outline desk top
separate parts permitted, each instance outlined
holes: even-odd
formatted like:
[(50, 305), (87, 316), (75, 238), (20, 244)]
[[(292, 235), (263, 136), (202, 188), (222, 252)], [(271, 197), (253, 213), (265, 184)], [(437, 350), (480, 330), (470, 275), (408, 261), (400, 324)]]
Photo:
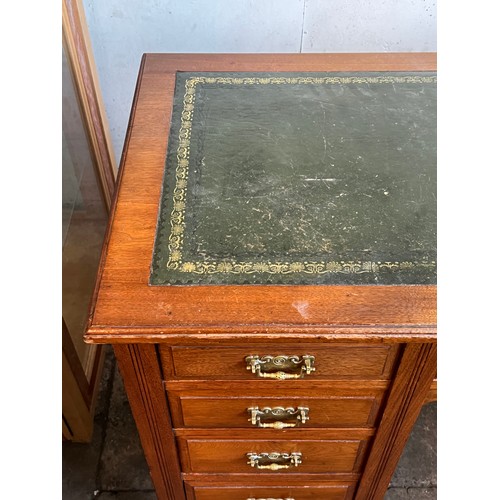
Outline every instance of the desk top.
[(435, 266), (436, 255), (435, 232), (435, 111), (436, 101), (435, 54), (397, 54), (274, 54), (260, 55), (148, 54), (143, 57), (119, 174), (119, 180), (86, 335), (87, 342), (160, 342), (188, 344), (212, 339), (224, 344), (246, 334), (256, 342), (268, 342), (277, 334), (298, 342), (335, 338), (377, 340), (434, 340), (436, 315)]

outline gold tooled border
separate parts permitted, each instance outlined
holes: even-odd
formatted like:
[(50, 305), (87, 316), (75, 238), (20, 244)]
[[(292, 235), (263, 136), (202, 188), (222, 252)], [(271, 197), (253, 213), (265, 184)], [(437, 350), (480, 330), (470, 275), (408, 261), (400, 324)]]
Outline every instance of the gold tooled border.
[(376, 272), (381, 269), (398, 270), (406, 270), (423, 267), (435, 268), (435, 261), (413, 262), (331, 261), (275, 262), (267, 261), (249, 262), (227, 261), (220, 262), (210, 261), (195, 262), (191, 261), (183, 261), (182, 251), (185, 226), (185, 215), (187, 188), (187, 182), (189, 171), (190, 142), (195, 99), (196, 85), (204, 83), (214, 84), (265, 85), (294, 84), (396, 83), (436, 83), (437, 76), (396, 76), (360, 77), (209, 77), (197, 76), (186, 79), (179, 135), (179, 143), (176, 154), (177, 162), (175, 173), (176, 182), (173, 194), (173, 208), (170, 215), (170, 224), (171, 228), (168, 243), (169, 259), (166, 265), (168, 269), (187, 273), (204, 274), (228, 273), (235, 274), (252, 274), (256, 273), (285, 274), (299, 273), (314, 274), (336, 273), (353, 274)]

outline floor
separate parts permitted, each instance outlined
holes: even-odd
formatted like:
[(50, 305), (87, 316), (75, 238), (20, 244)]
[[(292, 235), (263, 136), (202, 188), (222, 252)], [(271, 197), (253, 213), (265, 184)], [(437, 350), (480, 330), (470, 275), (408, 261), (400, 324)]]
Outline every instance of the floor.
[[(128, 402), (112, 350), (106, 346), (105, 362), (95, 417), (95, 425), (93, 439), (90, 444), (63, 443), (62, 448), (63, 479), (62, 490), (62, 500), (152, 500), (156, 498)], [(423, 408), (395, 472), (384, 500), (424, 500), (437, 498), (436, 450), (436, 426), (437, 408), (435, 403), (430, 403)]]

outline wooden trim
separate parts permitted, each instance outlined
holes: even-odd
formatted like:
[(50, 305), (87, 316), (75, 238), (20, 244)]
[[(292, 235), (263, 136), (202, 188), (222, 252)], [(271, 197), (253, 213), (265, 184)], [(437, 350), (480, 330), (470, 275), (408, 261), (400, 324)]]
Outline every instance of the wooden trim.
[(373, 343), (435, 343), (437, 337), (436, 328), (432, 326), (381, 326), (377, 327), (367, 326), (321, 325), (306, 325), (298, 327), (257, 324), (251, 326), (230, 324), (226, 325), (208, 325), (204, 327), (187, 325), (172, 326), (166, 327), (153, 326), (149, 327), (134, 327), (118, 325), (114, 326), (93, 326), (90, 318), (85, 336), (85, 341), (90, 344), (155, 343), (172, 346), (188, 346), (206, 343), (231, 346), (240, 341), (242, 336), (249, 335), (253, 344), (282, 343), (320, 343), (335, 341)]
[(80, 385), (80, 376), (76, 377), (73, 370), (74, 366), (68, 359), (64, 350), (62, 352), (62, 402), (63, 424), (63, 437), (69, 440), (77, 442), (88, 442), (91, 440), (93, 428), (93, 421), (88, 402), (88, 393), (82, 392)]
[(266, 473), (261, 475), (253, 473), (246, 473), (244, 474), (185, 474), (190, 477), (189, 481), (192, 486), (199, 487), (235, 488), (235, 487), (272, 486), (276, 487), (285, 486), (314, 487), (342, 486), (347, 485), (353, 486), (353, 476), (355, 481), (357, 474), (341, 475), (352, 477), (339, 480), (337, 475), (334, 479), (330, 474), (317, 473), (313, 474), (298, 473), (277, 475)]
[(97, 346), (93, 345), (89, 346), (90, 351), (85, 368), (81, 363), (64, 319), (62, 317), (62, 346), (64, 353), (68, 360), (72, 368), (73, 374), (76, 379), (85, 400), (89, 408), (93, 411), (97, 397), (98, 389), (97, 384), (99, 383), (103, 366), (102, 345)]
[(63, 415), (62, 422), (62, 437), (63, 441), (71, 441), (72, 437), (71, 430), (70, 430), (66, 421)]
[(89, 346), (92, 352), (88, 356), (93, 360), (88, 362), (85, 370), (81, 363), (65, 322), (62, 317), (62, 345), (63, 365), (62, 386), (63, 408), (63, 437), (68, 440), (80, 442), (89, 442), (92, 436), (93, 424), (92, 420), (98, 394), (98, 385), (100, 380), (104, 362), (103, 351), (103, 346)]
[(117, 170), (111, 143), (108, 123), (105, 113), (89, 36), (85, 19), (84, 10), (80, 0), (63, 0), (62, 7), (63, 42), (66, 48), (68, 60), (71, 67), (82, 112), (82, 116), (96, 165), (106, 207), (109, 213), (115, 184)]
[[(110, 213), (102, 247), (99, 265), (97, 273), (95, 286), (89, 309), (89, 316), (86, 331), (92, 325), (98, 294), (100, 287), (106, 261), (107, 257), (109, 243), (118, 201), (118, 195), (119, 191), (118, 186), (120, 185), (124, 170), (123, 166), (127, 157), (128, 145), (130, 140), (132, 125), (134, 121), (136, 105), (141, 85), (145, 61), (144, 55), (141, 61), (132, 104), (132, 108), (126, 133), (123, 152), (120, 163), (120, 168), (118, 172), (116, 184), (117, 188), (114, 192), (110, 210)], [(85, 341), (92, 344), (86, 334), (85, 335)], [(101, 343), (112, 343), (105, 341)]]
[(426, 404), (428, 403), (437, 401), (437, 379), (434, 379), (428, 392), (427, 395), (425, 402)]
[(62, 317), (62, 347), (63, 353), (67, 360), (71, 368), (72, 375), (81, 393), (87, 407), (90, 408), (91, 404), (91, 389), (87, 375), (81, 363), (64, 319)]
[(383, 498), (404, 447), (422, 407), (437, 369), (437, 349), (436, 344), (410, 344), (405, 349), (398, 371), (388, 398), (387, 404), (356, 494), (356, 500), (377, 500)]
[(163, 500), (183, 500), (185, 497), (176, 445), (171, 424), (170, 416), (163, 387), (159, 364), (154, 345), (143, 345), (131, 344), (114, 346), (115, 353), (134, 417), (136, 422), (144, 452), (148, 463), (158, 499)]
[(251, 71), (255, 72), (296, 71), (372, 71), (380, 72), (387, 71), (437, 71), (437, 52), (385, 52), (383, 53), (246, 53), (169, 53), (168, 55), (159, 53), (146, 53), (147, 61), (158, 71), (164, 72), (189, 71)]
[[(226, 474), (216, 473), (183, 473), (182, 476), (185, 482), (194, 482), (205, 485), (216, 484), (220, 484), (221, 481), (228, 485), (233, 484), (251, 484), (252, 486), (261, 485), (269, 485), (270, 474), (259, 475), (254, 472), (249, 473)], [(360, 476), (359, 473), (329, 473), (307, 473), (299, 474), (286, 474), (284, 477), (289, 485), (294, 484), (312, 486), (317, 482), (324, 481), (329, 481), (338, 483), (357, 482)], [(281, 481), (284, 480), (282, 475)]]

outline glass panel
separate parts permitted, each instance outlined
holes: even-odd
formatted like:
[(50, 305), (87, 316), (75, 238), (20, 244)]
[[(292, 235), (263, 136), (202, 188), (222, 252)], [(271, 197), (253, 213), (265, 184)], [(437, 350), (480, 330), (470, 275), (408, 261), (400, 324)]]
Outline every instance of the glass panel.
[(98, 266), (100, 253), (108, 217), (94, 165), (81, 114), (70, 67), (63, 46), (62, 57), (62, 233), (62, 303), (63, 315), (84, 370), (90, 376), (93, 359), (91, 346), (84, 344), (83, 335)]

